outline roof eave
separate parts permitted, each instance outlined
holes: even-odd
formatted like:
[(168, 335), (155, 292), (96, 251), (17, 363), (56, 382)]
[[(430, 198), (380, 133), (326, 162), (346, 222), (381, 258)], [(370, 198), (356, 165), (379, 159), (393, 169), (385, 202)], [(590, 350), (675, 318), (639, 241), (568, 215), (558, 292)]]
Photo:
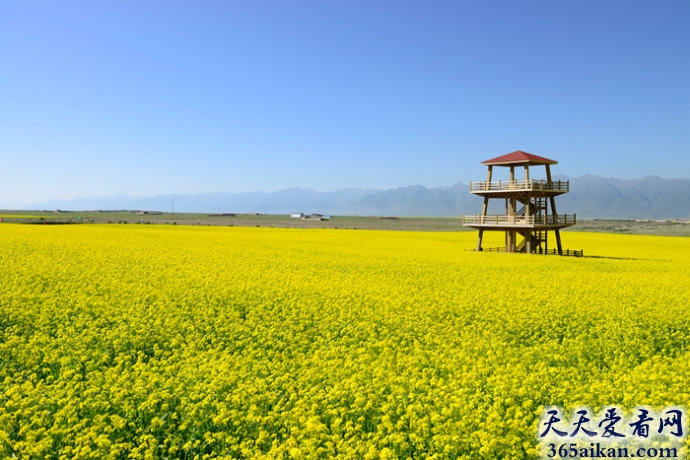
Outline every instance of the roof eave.
[(546, 165), (557, 164), (557, 161), (535, 161), (526, 159), (524, 160), (502, 161), (496, 162), (489, 160), (479, 163), (482, 165), (486, 166), (490, 165), (497, 166), (523, 165)]

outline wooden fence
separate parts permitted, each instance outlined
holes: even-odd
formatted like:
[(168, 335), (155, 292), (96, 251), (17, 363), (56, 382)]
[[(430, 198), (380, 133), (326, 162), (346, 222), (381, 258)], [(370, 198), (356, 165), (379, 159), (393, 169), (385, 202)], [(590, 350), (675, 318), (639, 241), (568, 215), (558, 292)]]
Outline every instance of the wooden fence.
[[(553, 248), (546, 251), (537, 248), (534, 254), (557, 255), (577, 257), (584, 257), (584, 250), (576, 250), (566, 249), (562, 250), (562, 254), (559, 254), (557, 248)], [(482, 248), (482, 252), (506, 252), (506, 247), (505, 246), (501, 247), (486, 247)]]

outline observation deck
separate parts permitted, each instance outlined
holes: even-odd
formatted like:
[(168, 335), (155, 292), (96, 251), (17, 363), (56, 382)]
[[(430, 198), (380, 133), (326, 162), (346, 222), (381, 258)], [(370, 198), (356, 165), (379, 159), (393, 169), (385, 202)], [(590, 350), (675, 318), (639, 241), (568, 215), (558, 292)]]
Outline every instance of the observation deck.
[(544, 215), (521, 216), (519, 215), (475, 215), (462, 215), (462, 225), (478, 229), (493, 230), (519, 229), (530, 230), (553, 230), (574, 225), (576, 224), (576, 214)]
[(524, 179), (520, 180), (470, 182), (469, 187), (470, 192), (476, 195), (495, 198), (513, 198), (517, 196), (544, 197), (553, 197), (569, 192), (569, 181), (552, 181), (541, 179)]

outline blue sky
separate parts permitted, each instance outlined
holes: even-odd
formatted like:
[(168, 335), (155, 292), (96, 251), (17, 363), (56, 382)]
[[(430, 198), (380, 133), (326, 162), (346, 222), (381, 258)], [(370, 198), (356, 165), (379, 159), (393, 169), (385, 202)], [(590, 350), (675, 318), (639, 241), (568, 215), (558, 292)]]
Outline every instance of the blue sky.
[(656, 2), (629, 0), (591, 1), (233, 1), (40, 1), (6, 0), (0, 3), (0, 110), (1, 204), (24, 205), (48, 199), (111, 194), (152, 195), (170, 193), (272, 191), (297, 186), (325, 191), (350, 187), (382, 189), (417, 184), (433, 187), (484, 179), (481, 161), (519, 149), (558, 160), (553, 173), (574, 176), (590, 173), (606, 177), (635, 178), (652, 174), (668, 178), (690, 178), (690, 2), (684, 0)]

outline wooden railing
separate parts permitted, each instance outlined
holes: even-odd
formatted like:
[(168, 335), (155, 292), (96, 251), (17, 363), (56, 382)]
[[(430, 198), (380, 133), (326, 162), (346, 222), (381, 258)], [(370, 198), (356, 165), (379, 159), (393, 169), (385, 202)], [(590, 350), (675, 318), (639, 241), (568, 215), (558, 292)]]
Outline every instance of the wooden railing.
[[(584, 250), (579, 250), (563, 249), (560, 255), (565, 256), (584, 257)], [(551, 248), (553, 249), (545, 250), (537, 249), (533, 254), (559, 255), (557, 248)], [(505, 246), (501, 247), (485, 247), (480, 250), (483, 252), (506, 252), (506, 247)]]
[(548, 215), (549, 216), (541, 215), (522, 216), (514, 215), (473, 215), (462, 215), (462, 225), (486, 225), (511, 226), (518, 226), (523, 225), (527, 226), (540, 225), (546, 226), (555, 225), (572, 225), (576, 224), (576, 214), (572, 214)]
[(505, 181), (477, 182), (469, 182), (470, 192), (493, 191), (530, 190), (560, 191), (565, 192), (569, 192), (569, 181), (552, 181), (542, 180), (524, 179), (522, 180)]
[(506, 247), (504, 246), (500, 247), (485, 247), (481, 248), (481, 251), (484, 252), (504, 252), (506, 251)]

